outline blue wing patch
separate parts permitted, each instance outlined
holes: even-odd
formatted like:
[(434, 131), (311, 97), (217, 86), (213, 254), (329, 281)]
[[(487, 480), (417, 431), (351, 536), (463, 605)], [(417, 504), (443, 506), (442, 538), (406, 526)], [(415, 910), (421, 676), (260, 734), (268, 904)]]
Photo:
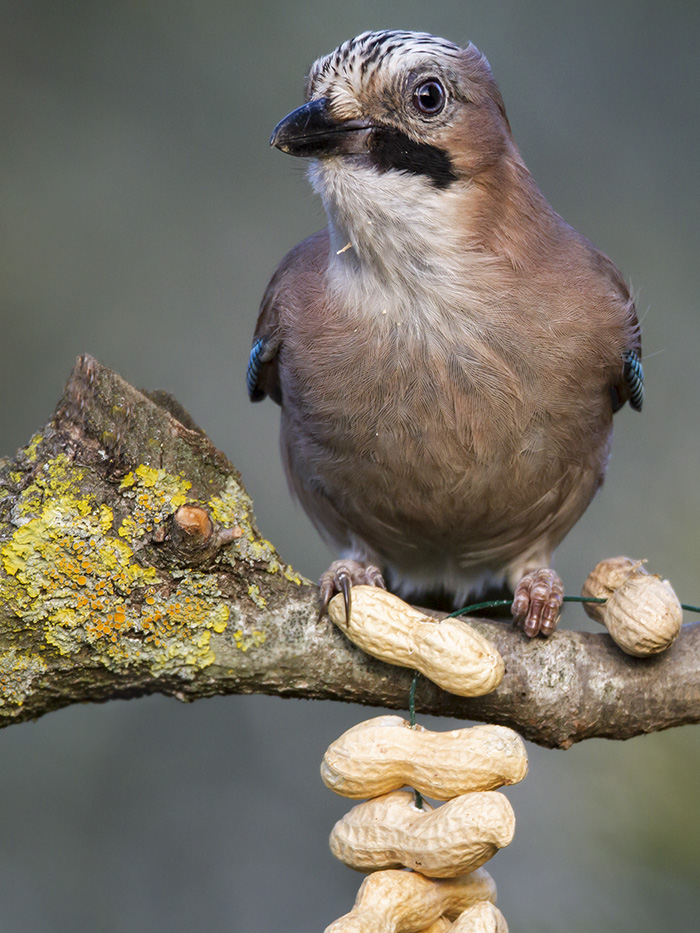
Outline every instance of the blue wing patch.
[(632, 408), (641, 412), (644, 396), (644, 380), (642, 364), (637, 354), (632, 350), (626, 350), (623, 356), (624, 363), (623, 370), (623, 376), (629, 390), (629, 401)]
[(251, 401), (258, 401), (264, 398), (265, 392), (260, 388), (258, 384), (261, 371), (263, 365), (266, 361), (263, 357), (264, 351), (268, 341), (267, 336), (262, 336), (254, 343), (251, 351), (247, 368), (246, 379), (247, 390)]

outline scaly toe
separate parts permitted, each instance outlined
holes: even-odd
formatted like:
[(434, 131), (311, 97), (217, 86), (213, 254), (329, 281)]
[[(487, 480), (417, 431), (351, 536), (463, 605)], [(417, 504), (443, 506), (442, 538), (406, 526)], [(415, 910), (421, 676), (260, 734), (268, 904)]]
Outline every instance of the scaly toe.
[(531, 572), (522, 577), (516, 588), (511, 609), (515, 624), (521, 626), (526, 635), (533, 637), (540, 634), (546, 637), (552, 634), (557, 627), (564, 594), (563, 584), (560, 577), (552, 570), (547, 567)]
[(357, 585), (371, 585), (386, 589), (385, 582), (381, 571), (377, 566), (350, 559), (344, 559), (333, 562), (327, 571), (321, 577), (319, 582), (320, 596), (320, 615), (324, 614), (330, 601), (336, 593), (342, 593), (345, 605), (346, 620), (350, 618), (351, 606), (351, 587)]

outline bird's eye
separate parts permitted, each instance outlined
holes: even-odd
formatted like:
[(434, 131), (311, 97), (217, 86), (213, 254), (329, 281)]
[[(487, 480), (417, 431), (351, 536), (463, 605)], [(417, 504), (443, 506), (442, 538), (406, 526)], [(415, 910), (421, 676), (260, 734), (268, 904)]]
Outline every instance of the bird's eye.
[(445, 91), (440, 82), (435, 79), (430, 79), (423, 82), (416, 87), (414, 91), (412, 101), (415, 108), (421, 113), (428, 115), (435, 115), (441, 112), (445, 104), (446, 96)]

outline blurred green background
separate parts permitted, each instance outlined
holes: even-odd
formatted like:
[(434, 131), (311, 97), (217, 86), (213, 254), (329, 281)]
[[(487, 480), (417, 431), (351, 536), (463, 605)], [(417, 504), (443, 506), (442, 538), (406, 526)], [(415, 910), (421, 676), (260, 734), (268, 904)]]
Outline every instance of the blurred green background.
[[(14, 453), (49, 418), (77, 354), (87, 350), (135, 384), (171, 390), (243, 472), (263, 532), (301, 572), (316, 578), (331, 557), (287, 494), (277, 452), (278, 411), (272, 403), (250, 407), (244, 393), (244, 370), (259, 298), (285, 250), (323, 223), (322, 208), (305, 181), (303, 164), (267, 149), (271, 127), (302, 100), (303, 76), (313, 59), (366, 28), (424, 29), (460, 42), (471, 39), (490, 59), (524, 158), (555, 209), (615, 260), (634, 286), (643, 323), (647, 398), (643, 415), (621, 412), (607, 486), (559, 551), (558, 567), (573, 594), (598, 559), (622, 553), (649, 559), (649, 568), (669, 577), (684, 601), (699, 603), (700, 437), (698, 366), (700, 79), (700, 6), (687, 2), (537, 2), (526, 0), (319, 2), (128, 0), (114, 2), (5, 0), (0, 6), (0, 307), (2, 315), (0, 453)], [(335, 704), (233, 696), (185, 706), (161, 697), (67, 710), (0, 733), (0, 931), (147, 931), (318, 931), (349, 908), (361, 878), (331, 859), (327, 832), (348, 805), (321, 786), (317, 768), (327, 743), (369, 711)], [(530, 777), (509, 793), (519, 821), (515, 841), (490, 864), (512, 932), (696, 930), (700, 913), (700, 730), (688, 727), (620, 744), (593, 740), (563, 753), (532, 748)], [(566, 611), (565, 627), (589, 624), (577, 607)]]

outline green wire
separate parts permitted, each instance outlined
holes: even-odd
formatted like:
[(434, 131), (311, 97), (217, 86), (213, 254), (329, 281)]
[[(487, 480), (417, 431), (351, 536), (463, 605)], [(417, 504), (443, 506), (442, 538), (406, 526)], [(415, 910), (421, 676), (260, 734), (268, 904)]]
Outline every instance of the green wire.
[[(446, 618), (452, 618), (485, 609), (500, 608), (512, 605), (512, 600), (501, 599), (499, 600), (485, 601), (462, 608), (449, 614)], [(417, 684), (421, 673), (415, 670), (409, 693), (409, 719), (411, 728), (415, 728), (416, 724), (415, 698)], [(604, 604), (607, 600), (603, 598), (572, 596), (564, 596), (564, 602), (577, 602), (582, 603), (586, 602)], [(415, 804), (417, 808), (423, 809), (423, 798), (419, 791), (414, 788)], [(684, 604), (680, 604), (683, 610), (700, 614), (700, 607)]]
[[(415, 703), (415, 696), (417, 683), (420, 676), (419, 672), (415, 670), (409, 694), (409, 716), (410, 726), (413, 730), (416, 726)], [(418, 790), (414, 789), (415, 806), (419, 809), (423, 809), (423, 800), (422, 796)]]
[(409, 694), (409, 704), (410, 726), (412, 729), (416, 726), (415, 703), (415, 696), (418, 679), (421, 674), (415, 670)]
[[(447, 618), (457, 617), (469, 613), (484, 609), (499, 608), (512, 605), (512, 600), (502, 599), (500, 600), (487, 601), (467, 606), (449, 614)], [(576, 596), (564, 596), (563, 602), (577, 602), (582, 603), (586, 602), (602, 604), (606, 602), (605, 598), (584, 597)], [(700, 614), (700, 607), (693, 606), (688, 604), (681, 604), (681, 608), (686, 611)]]

